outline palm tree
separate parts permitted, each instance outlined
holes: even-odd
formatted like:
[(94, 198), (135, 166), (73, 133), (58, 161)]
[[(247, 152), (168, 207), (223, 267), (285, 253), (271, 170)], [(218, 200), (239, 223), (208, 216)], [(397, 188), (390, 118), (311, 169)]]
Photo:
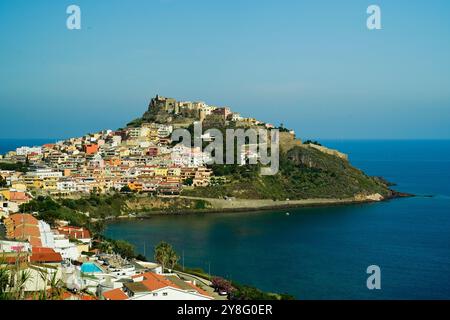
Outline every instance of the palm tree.
[(20, 270), (20, 264), (17, 262), (15, 266), (11, 267), (2, 259), (0, 262), (0, 300), (18, 300), (24, 298), (25, 288), (26, 282), (30, 279), (31, 275), (30, 270)]
[[(49, 299), (50, 300), (59, 300), (63, 291), (62, 288), (62, 283), (61, 279), (58, 279), (57, 270), (50, 271), (45, 268), (40, 268), (39, 273), (41, 278), (44, 282), (44, 289), (41, 293), (40, 299), (43, 300)], [(49, 287), (49, 290), (46, 289)]]
[(162, 241), (155, 247), (154, 256), (155, 260), (162, 266), (163, 273), (166, 267), (170, 269), (174, 268), (177, 263), (179, 258), (174, 250), (171, 245), (163, 241)]

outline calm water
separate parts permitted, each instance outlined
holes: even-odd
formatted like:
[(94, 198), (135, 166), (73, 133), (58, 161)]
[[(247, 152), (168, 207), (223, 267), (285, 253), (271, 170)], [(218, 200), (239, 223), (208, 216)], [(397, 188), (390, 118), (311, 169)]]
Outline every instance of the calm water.
[[(106, 230), (107, 237), (129, 240), (143, 253), (145, 244), (147, 257), (152, 258), (152, 247), (162, 240), (172, 243), (181, 256), (184, 251), (185, 265), (210, 269), (211, 273), (227, 277), (271, 291), (286, 292), (302, 299), (389, 299), (450, 298), (450, 141), (326, 141), (328, 146), (337, 148), (349, 154), (352, 162), (372, 175), (381, 175), (398, 184), (396, 189), (421, 195), (434, 195), (431, 199), (423, 196), (374, 204), (320, 208), (304, 208), (290, 211), (291, 215), (286, 217), (285, 210), (259, 213), (200, 215), (180, 217), (156, 217), (143, 221), (111, 223)], [(382, 274), (382, 291), (369, 291), (366, 287), (366, 267), (373, 264), (380, 265)]]
[[(270, 291), (287, 292), (301, 299), (365, 299), (450, 298), (450, 141), (326, 141), (326, 145), (348, 153), (352, 162), (371, 175), (380, 175), (398, 184), (397, 189), (422, 196), (374, 204), (320, 208), (289, 209), (290, 216), (286, 216), (285, 210), (272, 212), (231, 214), (193, 215), (182, 217), (156, 217), (142, 221), (125, 221), (110, 224), (105, 232), (108, 237), (132, 241), (140, 252), (144, 254), (144, 243), (147, 257), (152, 258), (152, 247), (162, 240), (172, 243), (181, 256), (184, 251), (185, 266), (210, 268), (212, 274), (220, 275)], [(380, 265), (382, 274), (382, 291), (369, 291), (366, 287), (366, 267), (373, 264)], [(422, 195), (434, 195), (430, 199)]]

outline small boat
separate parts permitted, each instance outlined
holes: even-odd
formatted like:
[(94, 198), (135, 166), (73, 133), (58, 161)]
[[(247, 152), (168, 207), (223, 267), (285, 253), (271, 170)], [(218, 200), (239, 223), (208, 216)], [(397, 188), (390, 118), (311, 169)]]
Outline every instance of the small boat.
[(286, 215), (289, 216), (291, 214), (288, 212), (286, 212)]

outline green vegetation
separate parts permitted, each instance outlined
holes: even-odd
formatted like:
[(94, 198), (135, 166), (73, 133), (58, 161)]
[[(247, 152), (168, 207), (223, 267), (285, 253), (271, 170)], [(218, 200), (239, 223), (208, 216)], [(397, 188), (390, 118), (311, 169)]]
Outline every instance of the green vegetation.
[(120, 191), (122, 193), (132, 193), (132, 191), (128, 185), (124, 186), (123, 186)]
[(108, 196), (104, 196), (90, 195), (89, 197), (77, 199), (53, 199), (50, 197), (39, 196), (28, 203), (21, 205), (21, 211), (26, 212), (39, 212), (38, 218), (54, 224), (55, 220), (64, 220), (69, 221), (72, 225), (83, 226), (88, 226), (92, 227), (93, 231), (101, 231), (101, 225), (89, 223), (89, 218), (102, 219), (113, 216), (119, 216), (126, 207), (125, 203), (129, 196), (120, 195)]
[(183, 267), (179, 265), (177, 265), (173, 268), (176, 270), (184, 272), (189, 274), (194, 275), (207, 280), (211, 280), (212, 277), (203, 270), (204, 269), (199, 268), (195, 268)]
[(28, 165), (27, 163), (19, 162), (13, 162), (15, 163), (7, 162), (0, 162), (0, 170), (16, 171), (25, 173), (26, 172), (28, 171)]
[(125, 126), (133, 128), (137, 127), (140, 127), (144, 122), (145, 121), (141, 118), (136, 118), (138, 119), (135, 119), (130, 122)]
[(185, 179), (183, 183), (184, 185), (191, 186), (193, 185), (193, 178), (192, 178), (188, 177), (190, 178)]
[(232, 287), (235, 289), (231, 291), (230, 296), (230, 300), (295, 300), (295, 297), (287, 294), (283, 294), (269, 293), (261, 291), (261, 290), (251, 286), (242, 285), (232, 281)]
[[(18, 300), (23, 298), (25, 293), (25, 284), (30, 278), (30, 272), (26, 270), (21, 270), (19, 263), (17, 263), (11, 267), (3, 261), (4, 257), (0, 257), (0, 300)], [(19, 255), (18, 259), (22, 258)]]
[(130, 259), (136, 259), (142, 261), (147, 261), (144, 256), (136, 252), (135, 246), (128, 242), (123, 240), (115, 240), (111, 239), (98, 235), (97, 237), (98, 241), (94, 242), (93, 248), (98, 249), (102, 252), (107, 253), (114, 253), (118, 254), (124, 258)]
[(40, 196), (35, 199), (31, 200), (29, 203), (23, 204), (20, 207), (21, 212), (38, 212), (38, 219), (44, 220), (54, 226), (55, 220), (64, 220), (69, 221), (71, 225), (81, 226), (85, 226), (89, 223), (89, 218), (85, 215), (80, 212), (68, 207), (61, 204), (49, 197)]
[(313, 140), (307, 140), (302, 143), (306, 145), (308, 144), (312, 144), (320, 146), (321, 146), (323, 145), (318, 142), (319, 141)]
[(294, 147), (286, 153), (280, 154), (280, 170), (275, 176), (260, 176), (258, 166), (217, 165), (211, 166), (216, 176), (226, 176), (229, 181), (227, 184), (196, 188), (191, 190), (184, 190), (182, 195), (210, 198), (234, 197), (248, 199), (272, 199), (277, 200), (319, 198), (348, 198), (360, 194), (368, 194), (379, 193), (383, 195), (388, 195), (389, 191), (386, 184), (379, 179), (370, 177), (354, 167), (347, 161), (336, 156), (324, 153), (316, 149), (308, 147)]
[(0, 177), (0, 188), (4, 188), (7, 187), (7, 182), (1, 175)]
[(123, 240), (110, 240), (111, 243), (113, 247), (113, 252), (114, 252), (125, 258), (130, 259), (135, 258), (137, 254), (135, 252), (135, 247), (131, 244)]
[(171, 269), (172, 269), (176, 266), (179, 259), (179, 257), (174, 250), (171, 245), (163, 241), (156, 246), (155, 245), (154, 253), (154, 257), (155, 261), (161, 264), (163, 272), (166, 268)]

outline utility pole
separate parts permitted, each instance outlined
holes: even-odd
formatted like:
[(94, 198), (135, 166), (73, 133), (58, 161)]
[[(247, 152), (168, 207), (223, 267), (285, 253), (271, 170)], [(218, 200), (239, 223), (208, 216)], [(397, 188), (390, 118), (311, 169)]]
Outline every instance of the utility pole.
[(182, 252), (182, 258), (183, 272), (185, 271), (184, 255), (184, 249)]

